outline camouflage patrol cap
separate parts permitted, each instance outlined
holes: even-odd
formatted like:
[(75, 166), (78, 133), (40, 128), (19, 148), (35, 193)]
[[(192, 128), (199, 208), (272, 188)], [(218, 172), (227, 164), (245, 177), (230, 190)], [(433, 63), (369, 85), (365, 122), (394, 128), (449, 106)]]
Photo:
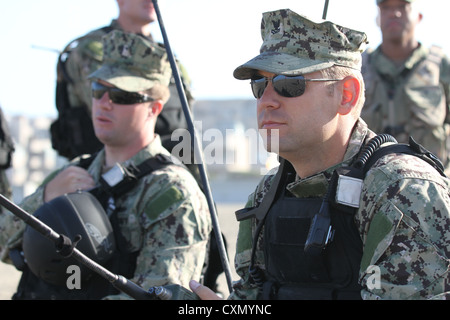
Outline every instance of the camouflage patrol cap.
[(115, 30), (102, 37), (103, 49), (103, 59), (101, 67), (89, 76), (90, 79), (98, 79), (103, 80), (123, 90), (130, 92), (134, 92), (143, 91), (151, 88), (157, 83), (168, 86), (172, 73), (165, 49), (136, 34), (126, 33), (119, 30)]
[(367, 42), (367, 37), (365, 33), (342, 27), (327, 21), (320, 23), (316, 23), (288, 9), (263, 13), (261, 28), (261, 34), (263, 41), (259, 55), (234, 70), (234, 77), (241, 80), (251, 78), (258, 70), (285, 75), (296, 75), (309, 73), (325, 69), (334, 65), (338, 65), (357, 69), (361, 69), (361, 54)]

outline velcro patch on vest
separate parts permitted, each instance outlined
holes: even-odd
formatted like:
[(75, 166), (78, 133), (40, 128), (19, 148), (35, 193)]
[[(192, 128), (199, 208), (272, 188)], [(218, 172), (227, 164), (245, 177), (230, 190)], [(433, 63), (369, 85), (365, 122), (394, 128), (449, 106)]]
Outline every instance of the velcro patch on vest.
[(356, 208), (359, 208), (360, 197), (363, 185), (363, 180), (357, 178), (341, 175), (338, 180), (336, 192), (336, 201), (337, 203), (345, 205)]

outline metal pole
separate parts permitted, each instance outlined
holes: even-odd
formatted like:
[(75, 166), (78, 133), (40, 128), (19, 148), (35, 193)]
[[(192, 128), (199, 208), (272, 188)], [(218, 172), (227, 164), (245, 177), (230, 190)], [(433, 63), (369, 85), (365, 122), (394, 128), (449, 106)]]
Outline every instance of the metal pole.
[(189, 108), (185, 92), (182, 84), (177, 65), (174, 58), (166, 32), (162, 18), (157, 1), (158, 0), (152, 0), (158, 20), (170, 63), (184, 113), (187, 121), (188, 127), (194, 141), (194, 159), (199, 159), (200, 161), (198, 165), (204, 189), (204, 191), (208, 204), (217, 243), (229, 290), (230, 294), (232, 291), (232, 285), (231, 272), (227, 257), (226, 251), (221, 232), (217, 214), (206, 172), (204, 165), (203, 155), (199, 148), (199, 143), (193, 122), (191, 112)]
[(51, 228), (12, 202), (1, 194), (0, 195), (0, 204), (22, 220), (31, 227), (55, 244), (56, 249), (63, 249), (62, 245), (70, 247), (68, 254), (65, 258), (69, 256), (74, 258), (81, 263), (111, 283), (115, 287), (135, 299), (142, 300), (148, 300), (154, 298), (150, 293), (124, 277), (113, 273), (103, 267), (85, 255), (75, 247), (72, 247), (71, 239), (64, 240), (64, 236), (56, 232)]
[(329, 0), (325, 0), (324, 8), (323, 13), (322, 19), (325, 20), (326, 20), (328, 8)]

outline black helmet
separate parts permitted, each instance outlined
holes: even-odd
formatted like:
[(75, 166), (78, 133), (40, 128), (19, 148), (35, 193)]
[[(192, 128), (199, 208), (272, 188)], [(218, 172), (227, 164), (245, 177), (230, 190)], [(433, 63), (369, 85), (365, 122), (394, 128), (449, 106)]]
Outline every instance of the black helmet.
[[(73, 240), (80, 234), (81, 240), (76, 244), (76, 248), (88, 257), (101, 265), (105, 264), (111, 257), (115, 249), (115, 244), (113, 230), (109, 220), (104, 210), (96, 198), (88, 192), (77, 192), (64, 195), (45, 203), (33, 215), (58, 233), (64, 235)], [(93, 272), (81, 264), (72, 257), (65, 258), (58, 253), (54, 243), (32, 228), (27, 225), (23, 237), (23, 247), (24, 257), (29, 268), (38, 277), (51, 284), (58, 285), (65, 285), (68, 277), (67, 269), (71, 264), (80, 266), (81, 280), (86, 281)]]

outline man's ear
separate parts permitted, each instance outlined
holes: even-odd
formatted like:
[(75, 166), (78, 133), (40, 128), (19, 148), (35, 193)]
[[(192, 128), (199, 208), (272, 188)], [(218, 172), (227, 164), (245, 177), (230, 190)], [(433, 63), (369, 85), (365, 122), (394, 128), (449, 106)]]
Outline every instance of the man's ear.
[(344, 115), (349, 113), (357, 103), (360, 98), (361, 88), (360, 82), (356, 77), (348, 76), (342, 80), (342, 94), (341, 101), (339, 109), (339, 113)]
[(149, 110), (149, 115), (157, 117), (155, 116), (158, 116), (160, 114), (163, 108), (163, 105), (162, 100), (155, 100), (150, 103)]

